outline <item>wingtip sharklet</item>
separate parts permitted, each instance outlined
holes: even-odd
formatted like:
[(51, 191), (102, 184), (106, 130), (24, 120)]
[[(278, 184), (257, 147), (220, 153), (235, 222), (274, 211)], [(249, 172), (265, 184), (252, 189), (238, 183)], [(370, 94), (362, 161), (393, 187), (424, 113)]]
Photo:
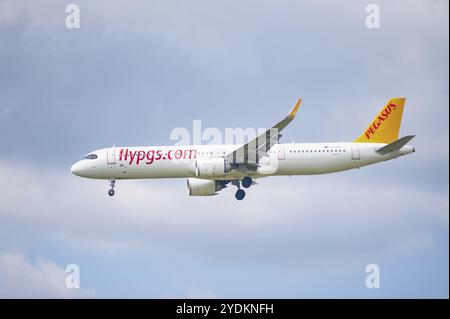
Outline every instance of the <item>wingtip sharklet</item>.
[(290, 110), (289, 116), (294, 117), (295, 117), (297, 112), (302, 100), (300, 97), (297, 102), (291, 111)]

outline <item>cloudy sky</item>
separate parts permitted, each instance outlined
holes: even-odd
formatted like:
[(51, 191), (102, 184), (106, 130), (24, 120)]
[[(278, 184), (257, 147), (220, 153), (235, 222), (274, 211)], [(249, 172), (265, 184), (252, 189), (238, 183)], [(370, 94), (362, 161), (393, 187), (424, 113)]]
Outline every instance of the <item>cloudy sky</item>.
[[(0, 269), (0, 297), (159, 297), (272, 297), (276, 298), (347, 297), (449, 297), (449, 264), (449, 121), (449, 10), (447, 1), (376, 1), (381, 13), (379, 30), (366, 28), (366, 1), (56, 1), (0, 0)], [(171, 145), (170, 132), (177, 127), (192, 128), (192, 120), (201, 119), (203, 127), (267, 127), (283, 117), (299, 96), (304, 100), (296, 120), (284, 132), (284, 142), (350, 141), (360, 134), (382, 105), (392, 96), (407, 96), (401, 135), (417, 134), (412, 143), (418, 152), (403, 158), (354, 171), (321, 176), (264, 178), (241, 203), (235, 200), (232, 187), (211, 198), (189, 198), (184, 180), (120, 181), (115, 198), (107, 197), (108, 182), (86, 180), (70, 175), (70, 166), (90, 150), (113, 145)], [(380, 266), (380, 289), (365, 288), (365, 266), (374, 263)], [(79, 4), (81, 29), (67, 29), (65, 8), (68, 3)], [(80, 266), (81, 289), (67, 289), (65, 268), (69, 263)]]

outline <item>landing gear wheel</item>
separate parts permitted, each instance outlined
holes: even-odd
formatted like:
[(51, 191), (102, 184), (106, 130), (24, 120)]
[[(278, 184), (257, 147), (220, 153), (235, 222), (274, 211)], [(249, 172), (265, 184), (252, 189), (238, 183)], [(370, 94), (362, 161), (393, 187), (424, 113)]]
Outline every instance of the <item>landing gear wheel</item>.
[(243, 178), (242, 182), (242, 186), (245, 188), (249, 188), (252, 184), (253, 182), (251, 177), (247, 176)]
[(108, 194), (110, 196), (114, 196), (115, 194), (114, 188), (115, 186), (115, 179), (113, 178), (111, 179), (109, 179), (110, 185), (111, 188), (109, 189)]
[(240, 189), (239, 188), (236, 192), (235, 196), (237, 200), (242, 200), (245, 196), (246, 194), (244, 190)]

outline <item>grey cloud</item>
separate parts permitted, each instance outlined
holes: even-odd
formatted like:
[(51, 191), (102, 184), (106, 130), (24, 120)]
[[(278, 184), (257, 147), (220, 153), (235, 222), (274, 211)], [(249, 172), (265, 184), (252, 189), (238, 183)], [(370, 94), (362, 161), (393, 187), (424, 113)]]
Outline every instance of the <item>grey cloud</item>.
[[(379, 2), (382, 9), (382, 28), (372, 32), (364, 27), (365, 10), (362, 3), (345, 6), (328, 1), (299, 3), (290, 1), (274, 4), (270, 2), (221, 4), (206, 2), (202, 6), (189, 3), (133, 1), (124, 6), (119, 1), (79, 1), (83, 17), (80, 31), (66, 30), (63, 25), (64, 5), (55, 0), (25, 5), (10, 0), (6, 5), (15, 15), (0, 26), (4, 40), (0, 48), (9, 59), (2, 60), (0, 81), (7, 94), (2, 95), (2, 107), (12, 99), (20, 101), (20, 107), (1, 124), (0, 133), (9, 138), (3, 141), (2, 153), (24, 159), (29, 151), (42, 156), (53, 149), (60, 151), (62, 158), (47, 158), (44, 162), (60, 165), (99, 145), (126, 144), (166, 144), (172, 127), (190, 125), (193, 118), (206, 119), (205, 124), (220, 127), (239, 127), (271, 125), (275, 118), (281, 117), (300, 94), (305, 99), (297, 128), (290, 128), (289, 137), (304, 140), (347, 140), (359, 134), (389, 96), (404, 95), (409, 98), (403, 131), (417, 133), (424, 153), (437, 152), (439, 157), (449, 157), (438, 146), (448, 141), (448, 41), (441, 41), (449, 35), (445, 27), (448, 17), (443, 13), (448, 4), (419, 1), (408, 4), (408, 11), (402, 5)], [(65, 151), (68, 140), (73, 147)]]
[[(77, 1), (81, 9), (81, 29), (77, 31), (64, 28), (64, 3), (59, 1), (26, 2), (9, 0), (0, 2), (0, 179), (8, 183), (0, 193), (0, 249), (20, 251), (31, 242), (42, 241), (67, 245), (75, 250), (116, 255), (124, 251), (151, 254), (163, 251), (182, 256), (186, 252), (206, 261), (244, 266), (266, 264), (280, 272), (298, 269), (308, 271), (336, 263), (345, 271), (347, 263), (357, 264), (380, 255), (394, 262), (400, 256), (414, 256), (437, 251), (448, 268), (448, 82), (448, 1), (377, 2), (381, 8), (381, 29), (370, 31), (364, 27), (365, 11), (363, 2), (305, 1), (196, 2), (158, 1), (115, 1)], [(400, 134), (415, 134), (416, 154), (362, 170), (327, 176), (265, 179), (249, 193), (245, 203), (235, 203), (230, 189), (213, 198), (189, 198), (183, 181), (119, 182), (119, 196), (112, 200), (105, 197), (106, 183), (79, 179), (70, 175), (69, 166), (87, 151), (110, 145), (141, 145), (170, 144), (169, 135), (173, 127), (191, 127), (193, 119), (202, 119), (202, 127), (262, 127), (271, 125), (283, 115), (300, 95), (304, 100), (296, 120), (285, 132), (283, 142), (347, 141), (357, 137), (390, 96), (405, 95), (408, 99)], [(190, 286), (216, 292), (215, 288), (204, 283)], [(275, 255), (267, 258), (267, 249)]]

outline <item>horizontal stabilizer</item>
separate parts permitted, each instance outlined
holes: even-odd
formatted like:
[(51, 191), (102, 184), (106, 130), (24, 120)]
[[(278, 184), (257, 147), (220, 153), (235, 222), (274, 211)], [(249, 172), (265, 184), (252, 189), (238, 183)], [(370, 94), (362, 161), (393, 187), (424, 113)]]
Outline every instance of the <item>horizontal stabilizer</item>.
[(416, 136), (414, 135), (410, 135), (412, 136), (406, 136), (399, 139), (387, 145), (376, 150), (376, 153), (383, 155), (400, 149), (405, 145)]

